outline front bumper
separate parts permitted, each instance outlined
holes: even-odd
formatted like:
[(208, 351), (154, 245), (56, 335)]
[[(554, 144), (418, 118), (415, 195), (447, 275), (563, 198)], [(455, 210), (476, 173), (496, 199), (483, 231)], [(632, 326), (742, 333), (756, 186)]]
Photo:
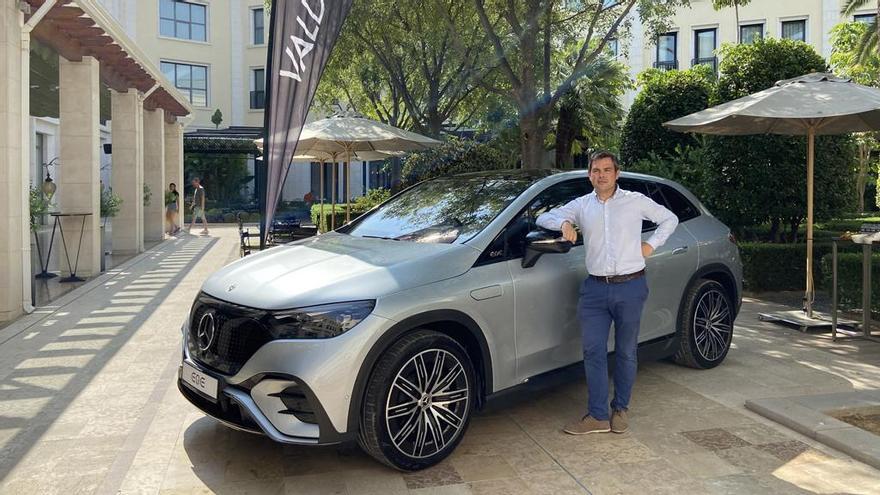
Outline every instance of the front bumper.
[(191, 387), (181, 376), (182, 363), (178, 375), (178, 388), (187, 400), (208, 415), (236, 429), (265, 435), (280, 443), (311, 445), (335, 444), (356, 438), (356, 428), (348, 424), (349, 410), (358, 372), (371, 345), (391, 320), (371, 315), (350, 331), (335, 338), (310, 341), (279, 340), (266, 343), (246, 362), (239, 372), (232, 376), (225, 375), (209, 368), (190, 356), (187, 344), (189, 333), (186, 323), (183, 329), (182, 360), (199, 371), (218, 380), (217, 398), (213, 399)]

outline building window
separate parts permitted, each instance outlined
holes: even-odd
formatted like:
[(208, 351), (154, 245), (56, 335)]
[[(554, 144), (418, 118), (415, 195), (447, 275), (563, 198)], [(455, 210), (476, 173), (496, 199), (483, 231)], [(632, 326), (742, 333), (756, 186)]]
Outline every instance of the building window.
[(740, 42), (744, 44), (750, 44), (758, 40), (763, 39), (764, 31), (764, 26), (762, 23), (757, 24), (740, 25)]
[(619, 55), (619, 42), (616, 38), (612, 38), (607, 41), (606, 48), (608, 55), (613, 58), (617, 58)]
[(665, 70), (678, 69), (677, 56), (677, 33), (671, 32), (659, 36), (657, 44), (656, 61), (653, 67)]
[(782, 28), (781, 32), (782, 38), (791, 39), (801, 41), (806, 41), (806, 20), (802, 19), (800, 20), (786, 21), (782, 22)]
[(263, 109), (265, 106), (265, 72), (263, 68), (251, 69), (250, 109)]
[(711, 28), (709, 29), (702, 29), (694, 31), (694, 49), (695, 57), (692, 61), (692, 66), (703, 64), (710, 65), (713, 69), (713, 71), (717, 70), (717, 60), (714, 54), (716, 48), (717, 28)]
[(168, 62), (163, 61), (160, 65), (163, 75), (174, 84), (177, 89), (187, 96), (191, 104), (198, 107), (208, 107), (207, 90), (207, 67), (205, 66)]
[(260, 8), (252, 9), (252, 17), (253, 45), (260, 45), (264, 44), (264, 9)]
[(207, 7), (203, 5), (176, 0), (160, 0), (160, 35), (168, 37), (199, 41), (206, 41), (206, 13)]
[(854, 22), (862, 22), (868, 24), (874, 24), (876, 21), (876, 14), (860, 14), (853, 17)]

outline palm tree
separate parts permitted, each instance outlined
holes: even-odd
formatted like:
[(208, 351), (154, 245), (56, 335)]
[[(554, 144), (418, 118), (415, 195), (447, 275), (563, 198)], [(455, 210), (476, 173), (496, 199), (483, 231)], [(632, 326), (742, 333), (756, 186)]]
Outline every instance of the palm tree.
[[(865, 62), (870, 53), (880, 51), (880, 43), (877, 42), (880, 40), (880, 0), (877, 0), (876, 14), (874, 25), (875, 29), (866, 31), (859, 41), (856, 60), (859, 64)], [(847, 0), (841, 11), (841, 14), (848, 17), (853, 15), (855, 11), (860, 9), (869, 4), (871, 0)]]

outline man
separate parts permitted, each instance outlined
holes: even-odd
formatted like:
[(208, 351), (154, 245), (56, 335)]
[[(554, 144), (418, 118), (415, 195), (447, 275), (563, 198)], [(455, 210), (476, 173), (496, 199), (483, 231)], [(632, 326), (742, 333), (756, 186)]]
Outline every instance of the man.
[(205, 201), (206, 197), (205, 190), (200, 183), (200, 179), (197, 177), (192, 179), (192, 185), (194, 189), (193, 200), (191, 205), (192, 215), (191, 224), (187, 230), (190, 231), (195, 224), (197, 218), (201, 218), (203, 225), (203, 229), (200, 234), (207, 235), (209, 234), (207, 221), (205, 215)]
[[(589, 177), (595, 191), (538, 216), (537, 225), (552, 230), (561, 230), (564, 238), (573, 243), (577, 240), (576, 225), (583, 234), (588, 275), (581, 285), (578, 312), (582, 334), (584, 363), (589, 395), (588, 415), (564, 427), (564, 432), (576, 435), (607, 432), (624, 433), (628, 430), (627, 410), (637, 370), (637, 348), (641, 314), (648, 295), (648, 288), (645, 276), (645, 259), (666, 242), (679, 223), (675, 214), (642, 194), (621, 189), (617, 185), (620, 170), (617, 158), (609, 152), (597, 152), (590, 157)], [(609, 418), (607, 344), (612, 320), (615, 328), (614, 398), (611, 404), (612, 413)], [(646, 243), (641, 241), (642, 219), (649, 219), (659, 226)]]

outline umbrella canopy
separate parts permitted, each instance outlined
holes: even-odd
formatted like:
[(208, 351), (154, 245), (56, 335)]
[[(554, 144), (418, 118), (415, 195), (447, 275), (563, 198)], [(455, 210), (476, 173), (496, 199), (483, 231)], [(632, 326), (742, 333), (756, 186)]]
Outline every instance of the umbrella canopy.
[(826, 73), (814, 73), (777, 82), (773, 87), (747, 96), (664, 123), (665, 127), (676, 131), (723, 135), (773, 134), (792, 135), (804, 135), (808, 136), (807, 171), (807, 251), (805, 309), (812, 318), (812, 304), (814, 300), (814, 289), (812, 269), (813, 219), (813, 176), (815, 135), (821, 135), (880, 130), (880, 90), (854, 83), (850, 79), (842, 78)]
[(337, 116), (316, 121), (308, 124), (304, 127), (297, 146), (297, 153), (311, 154), (316, 151), (335, 152), (379, 151), (383, 150), (396, 151), (413, 151), (431, 148), (441, 145), (440, 141), (363, 117), (347, 117)]
[(827, 135), (880, 130), (880, 90), (854, 83), (850, 80), (825, 73), (815, 73), (778, 82), (771, 88), (667, 122), (664, 126), (675, 131), (727, 135), (774, 134), (791, 135), (806, 135), (809, 127), (813, 127), (816, 135)]

